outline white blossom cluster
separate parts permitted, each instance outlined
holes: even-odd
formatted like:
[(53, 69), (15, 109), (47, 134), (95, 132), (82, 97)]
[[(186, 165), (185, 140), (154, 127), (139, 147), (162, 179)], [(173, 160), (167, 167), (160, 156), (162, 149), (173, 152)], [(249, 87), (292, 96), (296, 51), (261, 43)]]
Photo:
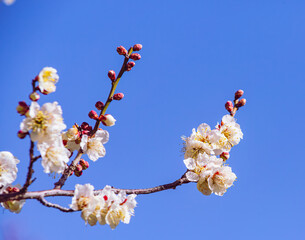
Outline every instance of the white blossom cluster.
[(112, 229), (116, 228), (120, 221), (126, 224), (130, 223), (130, 218), (133, 214), (137, 203), (135, 199), (136, 195), (132, 194), (127, 196), (123, 190), (116, 195), (108, 184), (98, 195), (94, 195), (94, 187), (89, 184), (81, 185), (77, 184), (75, 187), (75, 191), (74, 196), (72, 199), (72, 204), (69, 206), (74, 210), (82, 210), (81, 216), (85, 221), (87, 223), (92, 226), (97, 224), (98, 221), (102, 225), (108, 224)]
[[(233, 146), (238, 144), (243, 137), (243, 134), (239, 125), (233, 117), (229, 115), (225, 115), (222, 119), (221, 124), (217, 124), (216, 128), (212, 130), (208, 124), (204, 123), (198, 126), (197, 130), (193, 129), (191, 136), (183, 139), (185, 142), (184, 153), (184, 162), (188, 170), (186, 176), (189, 181), (197, 182), (197, 189), (205, 195), (209, 195), (212, 193), (221, 196), (226, 192), (227, 188), (231, 187), (236, 178), (236, 176), (228, 166), (224, 165), (229, 156), (229, 152)], [(220, 158), (216, 157), (220, 154)]]

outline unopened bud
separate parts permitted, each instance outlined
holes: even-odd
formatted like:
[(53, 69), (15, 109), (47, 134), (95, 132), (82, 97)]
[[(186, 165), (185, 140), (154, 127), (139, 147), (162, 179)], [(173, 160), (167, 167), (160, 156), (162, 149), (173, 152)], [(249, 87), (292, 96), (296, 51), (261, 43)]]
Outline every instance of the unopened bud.
[(77, 172), (76, 170), (74, 173), (75, 176), (79, 177), (84, 173), (81, 171)]
[(96, 102), (95, 106), (98, 110), (102, 110), (103, 106), (104, 108), (104, 103), (100, 101), (99, 101), (97, 102)]
[(128, 62), (126, 66), (126, 70), (129, 71), (135, 66), (135, 62), (131, 62), (133, 61), (129, 62)]
[(227, 152), (223, 152), (220, 156), (223, 160), (224, 161), (228, 160), (230, 156), (231, 155)]
[(116, 93), (115, 95), (114, 93), (113, 99), (115, 100), (119, 100), (123, 99), (124, 95), (123, 93)]
[(231, 101), (227, 101), (225, 105), (226, 110), (231, 113), (233, 110), (233, 103)]
[(240, 98), (244, 93), (244, 91), (243, 90), (239, 90), (235, 92), (235, 100)]
[(24, 115), (29, 111), (29, 107), (24, 101), (20, 101), (16, 109), (17, 111), (20, 115)]
[(87, 170), (85, 169), (89, 168), (89, 163), (83, 159), (81, 159), (79, 163), (81, 165), (83, 170)]
[(126, 55), (127, 54), (127, 50), (122, 46), (118, 46), (120, 47), (117, 47), (117, 51), (119, 55)]
[(69, 176), (73, 175), (74, 172), (72, 170), (69, 175)]
[(30, 94), (30, 97), (29, 95), (30, 100), (34, 101), (38, 101), (40, 99), (40, 95), (36, 92), (34, 92)]
[(27, 135), (29, 133), (25, 132), (22, 132), (20, 129), (17, 134), (17, 135), (20, 139), (24, 139)]
[(101, 116), (100, 121), (106, 126), (111, 126), (115, 125), (116, 119), (113, 118), (115, 117), (111, 116), (113, 115), (107, 114), (103, 116)]
[(99, 118), (98, 114), (93, 110), (91, 110), (88, 115), (89, 117), (90, 118), (96, 120)]
[(20, 191), (19, 188), (15, 187), (14, 186), (11, 190), (11, 192), (19, 192)]
[(133, 47), (133, 51), (140, 51), (142, 49), (142, 45), (140, 44), (135, 44)]
[(140, 60), (141, 59), (141, 55), (137, 53), (133, 53), (128, 57), (131, 59), (136, 60)]
[(240, 108), (241, 107), (245, 105), (246, 103), (246, 99), (242, 98), (244, 99), (239, 100), (237, 104), (236, 103), (236, 107)]
[(82, 166), (79, 164), (77, 164), (75, 170), (75, 172), (79, 172), (83, 170)]
[(114, 81), (116, 79), (116, 75), (114, 71), (112, 70), (111, 69), (108, 73), (108, 77), (112, 80), (110, 81)]

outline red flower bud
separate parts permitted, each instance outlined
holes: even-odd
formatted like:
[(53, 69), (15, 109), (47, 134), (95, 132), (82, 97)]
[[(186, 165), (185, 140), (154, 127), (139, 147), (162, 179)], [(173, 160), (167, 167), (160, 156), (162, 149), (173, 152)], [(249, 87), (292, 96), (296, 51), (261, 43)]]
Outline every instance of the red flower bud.
[(79, 164), (77, 164), (75, 170), (75, 172), (79, 172), (83, 170), (82, 166)]
[(124, 96), (124, 94), (122, 93), (116, 93), (118, 94), (114, 94), (113, 99), (116, 100), (121, 100)]
[(111, 69), (108, 73), (108, 77), (113, 81), (116, 79), (116, 75), (114, 71), (112, 70)]
[(240, 108), (241, 107), (245, 105), (246, 103), (246, 99), (242, 98), (244, 99), (239, 100), (237, 104), (236, 103), (236, 107)]
[(135, 44), (133, 47), (133, 51), (140, 51), (142, 49), (142, 45), (140, 44)]
[(231, 113), (233, 110), (233, 103), (231, 101), (227, 101), (225, 105), (226, 110)]
[(122, 46), (118, 46), (120, 47), (117, 47), (117, 51), (119, 55), (126, 55), (127, 54), (127, 50)]
[(126, 66), (126, 70), (129, 71), (135, 66), (135, 62), (131, 62), (133, 61), (129, 62), (128, 62)]
[(83, 170), (87, 170), (85, 169), (89, 168), (89, 163), (83, 159), (81, 159), (79, 163), (81, 165)]
[(99, 101), (97, 102), (96, 102), (95, 106), (98, 110), (102, 110), (103, 106), (104, 108), (104, 103), (100, 101)]
[(140, 60), (141, 59), (141, 55), (137, 53), (133, 53), (128, 57), (131, 59), (136, 60)]
[(24, 139), (27, 135), (29, 133), (25, 132), (25, 133), (20, 130), (19, 130), (17, 134), (17, 135), (20, 139)]
[(84, 173), (81, 171), (77, 172), (76, 170), (74, 173), (75, 176), (79, 177)]
[(244, 91), (243, 90), (239, 90), (235, 92), (235, 100), (240, 98), (244, 93)]
[(99, 118), (98, 114), (93, 110), (91, 110), (88, 115), (89, 117), (90, 118), (96, 120)]
[(29, 108), (29, 107), (24, 101), (20, 101), (19, 104), (16, 109), (17, 111), (20, 115), (24, 115), (28, 112)]

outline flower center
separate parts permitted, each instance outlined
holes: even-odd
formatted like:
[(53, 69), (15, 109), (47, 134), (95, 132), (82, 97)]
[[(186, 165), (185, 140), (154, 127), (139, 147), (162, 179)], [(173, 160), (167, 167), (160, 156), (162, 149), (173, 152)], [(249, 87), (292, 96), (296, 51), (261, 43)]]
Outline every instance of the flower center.
[(34, 119), (33, 117), (32, 124), (32, 128), (34, 132), (44, 131), (47, 127), (46, 125), (47, 123), (47, 117), (42, 111), (38, 111), (38, 112), (35, 117)]
[(50, 71), (44, 71), (43, 75), (42, 76), (44, 82), (49, 82), (47, 81), (55, 82), (55, 80), (56, 79), (52, 78), (52, 72)]

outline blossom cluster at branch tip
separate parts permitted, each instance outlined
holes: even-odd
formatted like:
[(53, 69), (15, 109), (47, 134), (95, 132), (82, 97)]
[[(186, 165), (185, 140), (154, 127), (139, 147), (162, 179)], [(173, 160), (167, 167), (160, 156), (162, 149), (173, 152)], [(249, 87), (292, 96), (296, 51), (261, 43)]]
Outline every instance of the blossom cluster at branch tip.
[(186, 176), (189, 181), (197, 182), (197, 189), (205, 195), (209, 195), (212, 193), (221, 196), (226, 192), (227, 188), (231, 187), (236, 178), (236, 176), (228, 166), (224, 165), (224, 162), (229, 159), (230, 155), (229, 152), (233, 146), (237, 145), (243, 137), (243, 134), (239, 125), (233, 117), (229, 115), (225, 115), (222, 119), (221, 123), (216, 125), (216, 128), (212, 130), (208, 124), (204, 123), (200, 125), (197, 129), (193, 129), (191, 136), (183, 139), (185, 142), (184, 153), (184, 162), (188, 170)]
[(112, 229), (116, 228), (120, 221), (126, 224), (128, 224), (132, 215), (134, 214), (134, 209), (137, 203), (135, 200), (136, 195), (132, 194), (127, 196), (123, 190), (116, 195), (109, 185), (105, 186), (105, 188), (96, 195), (94, 195), (94, 187), (89, 184), (81, 185), (77, 184), (75, 187), (75, 192), (70, 207), (74, 210), (78, 210), (82, 211), (81, 216), (85, 222), (92, 226), (96, 225), (98, 221), (102, 225), (108, 224)]
[(55, 84), (58, 82), (59, 78), (58, 73), (57, 75), (57, 70), (51, 67), (44, 67), (40, 72), (38, 76), (38, 86), (40, 91), (44, 94), (48, 94), (54, 92), (55, 92), (56, 88)]

